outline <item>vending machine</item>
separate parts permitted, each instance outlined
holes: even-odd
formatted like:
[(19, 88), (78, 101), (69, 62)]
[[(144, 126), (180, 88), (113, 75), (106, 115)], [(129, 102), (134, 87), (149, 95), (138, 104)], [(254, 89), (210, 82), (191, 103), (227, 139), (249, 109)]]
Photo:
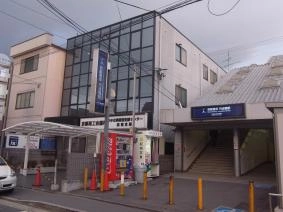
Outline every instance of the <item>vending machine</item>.
[(147, 172), (147, 176), (150, 177), (156, 177), (160, 175), (159, 156), (158, 147), (159, 143), (158, 141), (161, 136), (162, 138), (162, 132), (150, 130), (146, 130), (148, 131), (141, 131), (136, 134), (136, 141), (134, 144), (134, 165), (135, 169), (143, 169)]
[[(123, 171), (126, 179), (133, 179), (134, 175), (133, 168), (133, 144), (132, 137), (131, 135), (115, 133), (109, 133), (109, 138), (108, 143), (105, 147), (105, 152), (106, 156), (105, 159), (106, 167), (106, 171), (108, 175), (108, 179), (111, 181), (119, 180), (120, 179), (121, 171)], [(100, 145), (101, 153), (104, 146), (104, 134), (102, 133), (101, 138)]]

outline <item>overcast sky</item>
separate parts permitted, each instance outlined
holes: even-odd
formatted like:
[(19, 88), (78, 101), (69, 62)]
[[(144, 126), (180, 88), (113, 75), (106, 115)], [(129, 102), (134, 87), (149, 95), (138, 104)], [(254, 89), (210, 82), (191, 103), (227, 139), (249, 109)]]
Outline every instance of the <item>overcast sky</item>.
[[(228, 51), (230, 56), (229, 58), (230, 68), (248, 65), (253, 63), (262, 64), (266, 62), (270, 56), (275, 55), (283, 54), (283, 0), (270, 0), (266, 1), (254, 0), (241, 0), (232, 11), (223, 16), (215, 16), (209, 13), (208, 8), (208, 0), (202, 1), (165, 14), (164, 17), (177, 27), (178, 29), (221, 65), (227, 68), (228, 60)], [(74, 30), (64, 24), (35, 0), (0, 0), (0, 52), (8, 54), (11, 46), (18, 43), (47, 31), (51, 33), (55, 36), (55, 44), (63, 46), (66, 44), (66, 39), (71, 37), (77, 34)], [(145, 11), (117, 3), (111, 0), (49, 0), (66, 14), (88, 30), (92, 30), (125, 19), (144, 13)], [(123, 0), (126, 2), (151, 10), (159, 8), (176, 0)], [(231, 8), (238, 0), (210, 0), (210, 9), (215, 13), (221, 13)], [(118, 7), (120, 11), (121, 17), (119, 16)]]

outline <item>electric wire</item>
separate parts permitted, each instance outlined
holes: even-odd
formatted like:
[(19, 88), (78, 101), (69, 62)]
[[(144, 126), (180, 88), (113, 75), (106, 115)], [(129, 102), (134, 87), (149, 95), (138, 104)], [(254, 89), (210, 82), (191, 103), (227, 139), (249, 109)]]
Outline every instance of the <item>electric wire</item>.
[(145, 11), (150, 12), (151, 10), (146, 9), (132, 4), (117, 0), (113, 0), (113, 1), (123, 4), (133, 7), (137, 8), (138, 9), (144, 10)]
[(239, 3), (241, 0), (237, 0), (235, 4), (229, 9), (222, 13), (216, 13), (211, 10), (210, 5), (210, 1), (212, 0), (208, 0), (207, 4), (207, 8), (210, 14), (214, 15), (215, 16), (222, 16), (227, 14), (233, 10)]

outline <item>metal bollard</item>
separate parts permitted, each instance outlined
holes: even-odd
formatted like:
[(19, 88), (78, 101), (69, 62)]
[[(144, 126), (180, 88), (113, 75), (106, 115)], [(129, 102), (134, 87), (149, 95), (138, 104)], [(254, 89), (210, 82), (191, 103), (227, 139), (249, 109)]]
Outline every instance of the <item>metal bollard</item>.
[(198, 210), (203, 210), (203, 189), (202, 178), (198, 178)]
[(100, 191), (103, 192), (104, 190), (104, 170), (102, 167), (100, 175)]
[(124, 172), (121, 172), (121, 176), (120, 191), (120, 196), (125, 196), (125, 192), (124, 177)]
[(84, 171), (84, 190), (86, 191), (87, 190), (88, 180), (88, 168), (85, 168)]
[(143, 199), (146, 200), (148, 199), (148, 190), (147, 185), (148, 187), (147, 182), (147, 172), (144, 172), (143, 177)]
[(255, 212), (255, 200), (254, 187), (254, 183), (253, 181), (249, 181), (249, 212)]
[(169, 205), (173, 205), (174, 203), (174, 177), (172, 176), (170, 176), (169, 181)]

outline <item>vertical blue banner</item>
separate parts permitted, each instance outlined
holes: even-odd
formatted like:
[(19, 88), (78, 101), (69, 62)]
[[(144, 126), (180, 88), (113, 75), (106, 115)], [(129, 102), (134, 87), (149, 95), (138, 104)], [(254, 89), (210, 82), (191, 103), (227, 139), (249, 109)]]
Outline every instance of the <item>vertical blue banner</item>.
[(104, 113), (105, 111), (105, 103), (107, 84), (107, 71), (108, 55), (107, 53), (100, 50), (99, 51), (98, 58), (97, 77), (96, 91), (95, 98), (95, 112), (100, 113)]

